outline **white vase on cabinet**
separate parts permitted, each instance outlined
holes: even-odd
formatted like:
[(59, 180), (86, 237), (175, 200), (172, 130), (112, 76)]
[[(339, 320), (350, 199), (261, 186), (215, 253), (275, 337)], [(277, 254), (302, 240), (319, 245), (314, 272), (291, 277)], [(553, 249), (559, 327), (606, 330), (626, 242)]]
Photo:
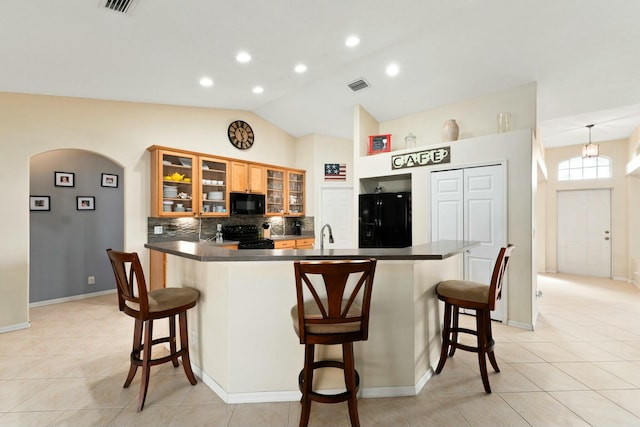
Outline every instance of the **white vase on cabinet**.
[(442, 128), (442, 136), (443, 142), (449, 142), (458, 140), (459, 134), (459, 127), (455, 120), (456, 119), (450, 119), (446, 120)]

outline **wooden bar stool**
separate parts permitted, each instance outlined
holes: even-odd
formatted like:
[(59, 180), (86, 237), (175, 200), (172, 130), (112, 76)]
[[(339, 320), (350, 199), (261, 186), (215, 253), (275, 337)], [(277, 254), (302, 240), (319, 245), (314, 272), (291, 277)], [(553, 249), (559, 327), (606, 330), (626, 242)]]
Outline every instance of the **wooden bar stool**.
[[(497, 302), (501, 297), (504, 276), (514, 246), (510, 244), (500, 249), (494, 268), (490, 285), (462, 280), (453, 280), (443, 281), (438, 284), (436, 290), (439, 299), (445, 303), (442, 350), (438, 365), (435, 372), (439, 374), (442, 370), (448, 357), (452, 357), (458, 347), (462, 350), (477, 353), (482, 380), (486, 393), (491, 393), (486, 364), (487, 355), (495, 372), (500, 372), (494, 353), (495, 343), (492, 336), (490, 312), (494, 310)], [(475, 310), (476, 324), (476, 331), (458, 326), (460, 308)], [(469, 346), (458, 342), (458, 333), (474, 334), (477, 339), (477, 347)]]
[[(302, 393), (302, 410), (299, 425), (303, 427), (308, 425), (311, 402), (334, 403), (347, 401), (351, 425), (355, 427), (359, 426), (357, 407), (357, 393), (359, 385), (359, 377), (354, 364), (353, 342), (368, 340), (369, 315), (372, 289), (376, 263), (376, 259), (346, 261), (294, 261), (297, 297), (297, 305), (292, 307), (291, 312), (294, 329), (305, 349), (304, 367), (299, 376), (299, 386)], [(313, 381), (314, 369), (331, 367), (343, 369), (346, 392), (334, 394), (323, 394), (313, 390)], [(316, 362), (314, 356), (316, 344), (328, 345), (342, 344), (343, 361), (324, 360)], [(312, 297), (306, 300), (305, 295)]]
[[(138, 367), (142, 366), (142, 375), (138, 401), (138, 412), (143, 409), (148, 388), (150, 373), (150, 367), (171, 361), (175, 368), (179, 366), (178, 358), (182, 357), (183, 368), (187, 377), (193, 386), (198, 382), (191, 368), (188, 347), (187, 310), (195, 306), (199, 295), (199, 291), (191, 288), (164, 288), (151, 291), (147, 291), (143, 270), (137, 253), (116, 252), (111, 249), (106, 249), (114, 272), (118, 295), (119, 309), (135, 319), (132, 353), (130, 357), (131, 363), (128, 375), (123, 387), (129, 387), (137, 371)], [(169, 336), (153, 339), (153, 320), (169, 318)], [(169, 343), (170, 354), (156, 359), (151, 359), (151, 351), (153, 346), (162, 343)], [(180, 338), (180, 349), (177, 350), (175, 316), (179, 316)]]

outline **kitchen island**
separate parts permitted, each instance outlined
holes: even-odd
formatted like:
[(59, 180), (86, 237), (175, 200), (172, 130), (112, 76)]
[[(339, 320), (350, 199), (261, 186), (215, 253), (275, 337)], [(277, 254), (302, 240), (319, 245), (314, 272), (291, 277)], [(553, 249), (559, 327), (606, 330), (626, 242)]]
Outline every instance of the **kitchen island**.
[[(462, 253), (478, 243), (463, 241), (444, 241), (398, 249), (377, 249), (231, 250), (205, 243), (174, 241), (146, 244), (147, 248), (167, 254), (166, 274), (168, 286), (191, 286), (202, 292), (197, 306), (189, 312), (190, 351), (194, 372), (227, 403), (291, 401), (300, 399), (297, 378), (303, 363), (304, 349), (293, 330), (290, 310), (296, 303), (293, 260), (365, 259), (372, 257), (378, 259), (372, 296), (369, 341), (355, 344), (356, 366), (361, 378), (361, 396), (368, 397), (416, 395), (432, 375), (440, 353), (441, 309), (435, 293), (435, 285), (443, 279), (462, 278)], [(341, 372), (335, 369), (325, 369), (318, 373), (319, 388), (334, 390), (341, 387)], [(340, 354), (338, 348), (325, 347), (317, 349), (318, 359)]]

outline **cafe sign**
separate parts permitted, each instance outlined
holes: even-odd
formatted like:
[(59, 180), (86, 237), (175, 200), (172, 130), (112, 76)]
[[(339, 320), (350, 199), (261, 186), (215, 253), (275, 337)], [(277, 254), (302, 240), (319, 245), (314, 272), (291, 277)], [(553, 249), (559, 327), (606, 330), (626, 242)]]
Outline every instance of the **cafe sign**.
[(433, 165), (450, 163), (450, 146), (443, 147), (416, 152), (396, 155), (391, 157), (392, 165), (392, 170), (407, 168)]

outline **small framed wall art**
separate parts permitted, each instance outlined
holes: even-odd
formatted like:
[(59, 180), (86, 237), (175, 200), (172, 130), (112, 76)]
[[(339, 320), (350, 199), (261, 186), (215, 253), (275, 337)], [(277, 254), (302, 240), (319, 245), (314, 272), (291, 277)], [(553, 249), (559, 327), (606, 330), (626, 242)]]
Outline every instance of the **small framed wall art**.
[(77, 196), (77, 210), (95, 210), (95, 197), (91, 196)]
[(30, 211), (50, 211), (50, 196), (30, 196)]
[(106, 187), (117, 188), (118, 186), (118, 175), (114, 174), (102, 173), (101, 184), (102, 187)]
[(75, 174), (70, 172), (55, 172), (55, 187), (75, 187)]
[(391, 143), (391, 134), (386, 134), (384, 135), (375, 135), (369, 136), (369, 148), (368, 155), (375, 154), (385, 152), (389, 152)]

